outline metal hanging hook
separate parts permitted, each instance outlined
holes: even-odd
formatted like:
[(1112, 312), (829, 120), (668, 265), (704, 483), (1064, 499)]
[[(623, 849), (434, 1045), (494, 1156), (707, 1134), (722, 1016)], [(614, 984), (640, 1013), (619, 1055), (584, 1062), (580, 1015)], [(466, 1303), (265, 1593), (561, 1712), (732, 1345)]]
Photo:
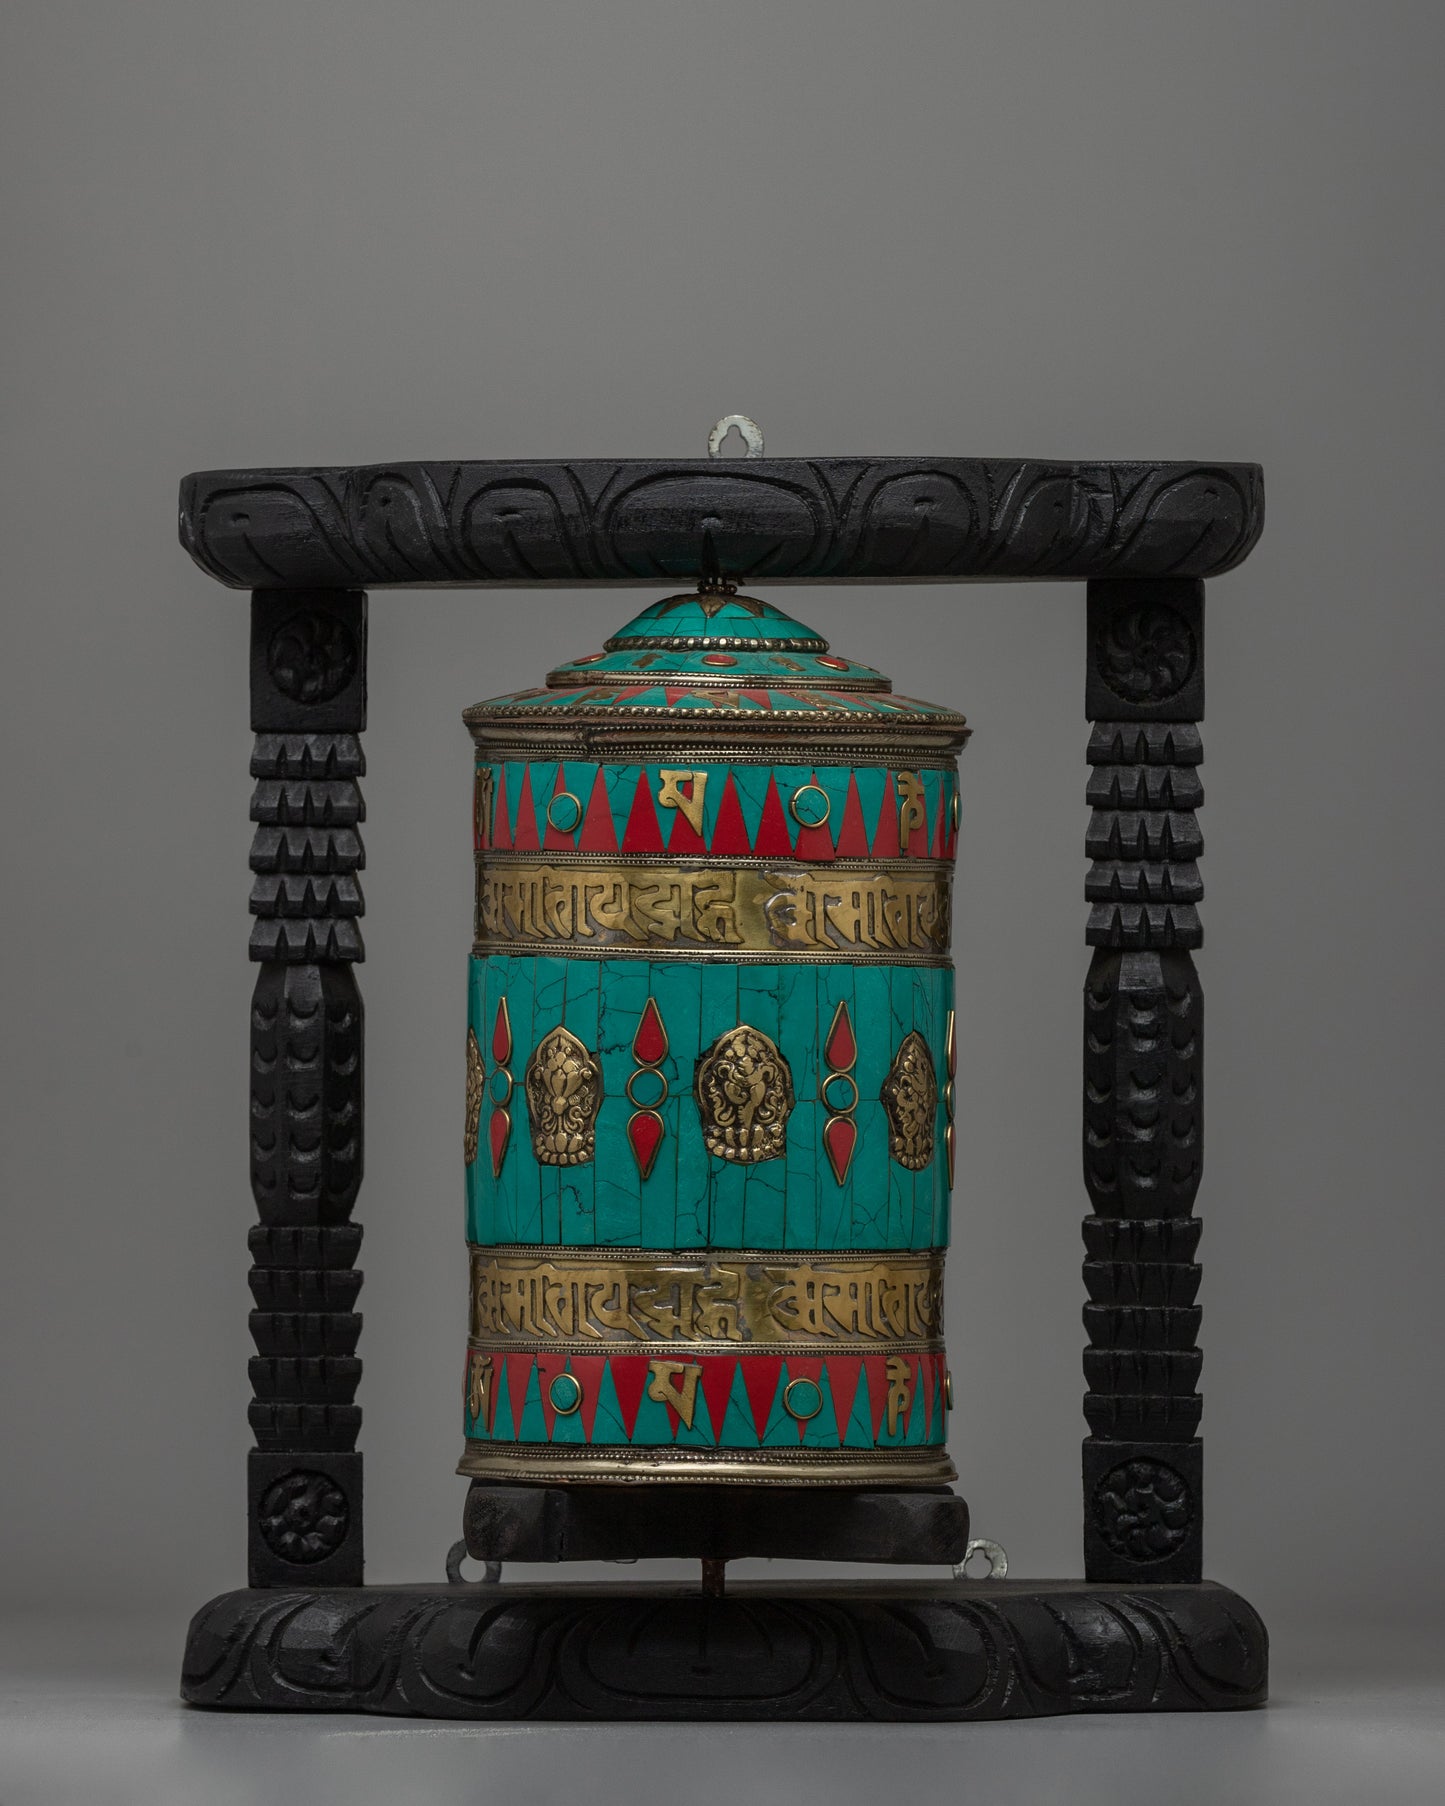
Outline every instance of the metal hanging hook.
[(746, 459), (761, 458), (764, 454), (764, 438), (760, 427), (748, 416), (736, 413), (723, 416), (713, 427), (708, 438), (708, 457), (715, 460), (722, 458), (721, 447), (730, 430), (736, 427), (744, 441)]
[(967, 1572), (968, 1563), (975, 1554), (984, 1556), (989, 1562), (988, 1574), (982, 1578), (992, 1581), (1005, 1579), (1008, 1571), (1008, 1558), (1005, 1550), (1000, 1544), (988, 1539), (975, 1539), (968, 1542), (963, 1559), (952, 1567), (954, 1579), (963, 1580), (970, 1578)]

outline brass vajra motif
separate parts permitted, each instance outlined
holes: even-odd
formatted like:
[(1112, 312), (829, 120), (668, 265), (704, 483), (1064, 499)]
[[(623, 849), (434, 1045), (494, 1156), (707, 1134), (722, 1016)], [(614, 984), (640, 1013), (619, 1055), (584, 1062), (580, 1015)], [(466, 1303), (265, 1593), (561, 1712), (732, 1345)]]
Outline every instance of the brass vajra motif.
[(559, 1024), (539, 1041), (525, 1069), (525, 1086), (534, 1154), (540, 1163), (557, 1167), (591, 1162), (595, 1152), (595, 1124), (602, 1097), (600, 1068), (595, 1058), (574, 1035)]
[(889, 1156), (907, 1169), (916, 1171), (925, 1168), (933, 1159), (938, 1091), (938, 1084), (932, 1056), (921, 1034), (912, 1030), (899, 1045), (879, 1094), (889, 1122)]
[(469, 1026), (466, 1039), (466, 1096), (464, 1142), (465, 1164), (469, 1166), (475, 1162), (478, 1152), (480, 1114), (484, 1091), (484, 1064), (475, 1031)]
[(744, 1023), (718, 1038), (697, 1064), (695, 1090), (707, 1152), (728, 1160), (749, 1163), (779, 1158), (785, 1154), (787, 1122), (796, 1101), (788, 1060), (766, 1034)]
[(472, 1247), (470, 1335), (484, 1343), (715, 1343), (738, 1346), (792, 1343), (936, 1343), (942, 1332), (942, 1256), (939, 1251), (846, 1257), (728, 1254), (699, 1256), (652, 1254), (609, 1255), (601, 1250), (537, 1254)]

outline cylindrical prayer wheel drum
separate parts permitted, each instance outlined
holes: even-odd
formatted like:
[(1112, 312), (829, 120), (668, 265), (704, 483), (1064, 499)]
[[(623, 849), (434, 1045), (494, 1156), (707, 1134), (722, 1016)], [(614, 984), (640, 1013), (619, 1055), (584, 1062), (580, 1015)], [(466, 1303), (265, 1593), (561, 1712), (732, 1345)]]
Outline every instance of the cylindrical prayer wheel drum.
[(937, 1483), (956, 1477), (945, 1448), (950, 1396), (940, 1309), (954, 1150), (955, 1035), (949, 916), (959, 817), (956, 758), (969, 732), (960, 714), (896, 696), (881, 673), (834, 654), (813, 630), (721, 583), (652, 605), (596, 653), (560, 666), (541, 688), (475, 705), (464, 716), (475, 741), (476, 938), (470, 966), (465, 1153), (471, 1289), (463, 1475), (539, 1482), (644, 1480), (847, 1485)]

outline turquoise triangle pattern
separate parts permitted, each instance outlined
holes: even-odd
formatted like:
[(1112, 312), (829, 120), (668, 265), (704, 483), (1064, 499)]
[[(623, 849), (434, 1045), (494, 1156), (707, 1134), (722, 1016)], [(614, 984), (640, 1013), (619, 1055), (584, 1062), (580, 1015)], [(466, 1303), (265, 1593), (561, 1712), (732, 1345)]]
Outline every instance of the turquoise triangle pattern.
[(535, 823), (539, 844), (544, 840), (547, 830), (546, 811), (554, 789), (558, 767), (555, 762), (536, 762), (531, 765), (531, 784)]
[(753, 1420), (742, 1368), (739, 1364), (735, 1369), (722, 1427), (720, 1447), (759, 1447), (759, 1435)]
[(639, 769), (634, 766), (607, 765), (601, 769), (617, 841), (621, 846), (639, 778)]
[(806, 1423), (802, 1439), (803, 1446), (810, 1448), (836, 1448), (839, 1444), (839, 1434), (835, 1409), (826, 1362), (822, 1369), (818, 1382), (822, 1398), (822, 1407), (818, 1414)]
[(514, 842), (524, 775), (527, 767), (523, 763), (509, 761), (505, 764), (506, 798), (508, 809), (509, 834)]
[(709, 770), (703, 801), (703, 822), (702, 837), (705, 843), (710, 846), (728, 776), (728, 767), (714, 767)]
[(634, 1445), (656, 1446), (670, 1444), (673, 1440), (673, 1430), (668, 1408), (660, 1402), (649, 1397), (644, 1389), (631, 1439)]
[(592, 1444), (626, 1444), (628, 1440), (609, 1362), (603, 1368), (591, 1438)]
[(695, 1395), (694, 1420), (691, 1429), (679, 1421), (675, 1437), (676, 1444), (680, 1446), (698, 1446), (711, 1448), (716, 1445), (705, 1395), (700, 1384)]
[(944, 1395), (943, 1364), (940, 1360), (936, 1365), (933, 1399), (933, 1408), (930, 1441), (940, 1446), (947, 1441)]
[(781, 1365), (781, 1371), (765, 1430), (761, 1440), (764, 1447), (797, 1447), (799, 1440), (797, 1423), (785, 1409), (782, 1402), (782, 1396), (790, 1378), (786, 1360)]
[[(585, 1444), (586, 1438), (580, 1408), (578, 1411), (562, 1415), (554, 1414), (553, 1430), (551, 1439), (554, 1444)], [(570, 1359), (566, 1362), (565, 1371), (571, 1373)]]
[(769, 783), (772, 773), (770, 766), (739, 766), (732, 767), (732, 773), (750, 846), (756, 839)]

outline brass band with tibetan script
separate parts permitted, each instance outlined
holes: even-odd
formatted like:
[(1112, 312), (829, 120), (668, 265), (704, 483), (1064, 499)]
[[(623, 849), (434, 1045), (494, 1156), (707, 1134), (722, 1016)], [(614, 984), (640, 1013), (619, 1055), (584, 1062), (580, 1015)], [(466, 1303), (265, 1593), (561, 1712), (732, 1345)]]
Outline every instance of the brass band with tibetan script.
[(488, 857), (477, 864), (476, 952), (501, 948), (614, 956), (625, 953), (755, 955), (942, 963), (949, 957), (952, 877), (946, 865), (916, 862), (905, 868), (878, 867), (652, 864), (607, 865)]
[(941, 1347), (943, 1253), (814, 1254), (801, 1258), (778, 1254), (711, 1254), (694, 1257), (657, 1252), (503, 1250), (471, 1247), (470, 1334), (476, 1344), (513, 1346), (693, 1344), (819, 1347), (853, 1344), (881, 1352), (894, 1345), (916, 1351)]

